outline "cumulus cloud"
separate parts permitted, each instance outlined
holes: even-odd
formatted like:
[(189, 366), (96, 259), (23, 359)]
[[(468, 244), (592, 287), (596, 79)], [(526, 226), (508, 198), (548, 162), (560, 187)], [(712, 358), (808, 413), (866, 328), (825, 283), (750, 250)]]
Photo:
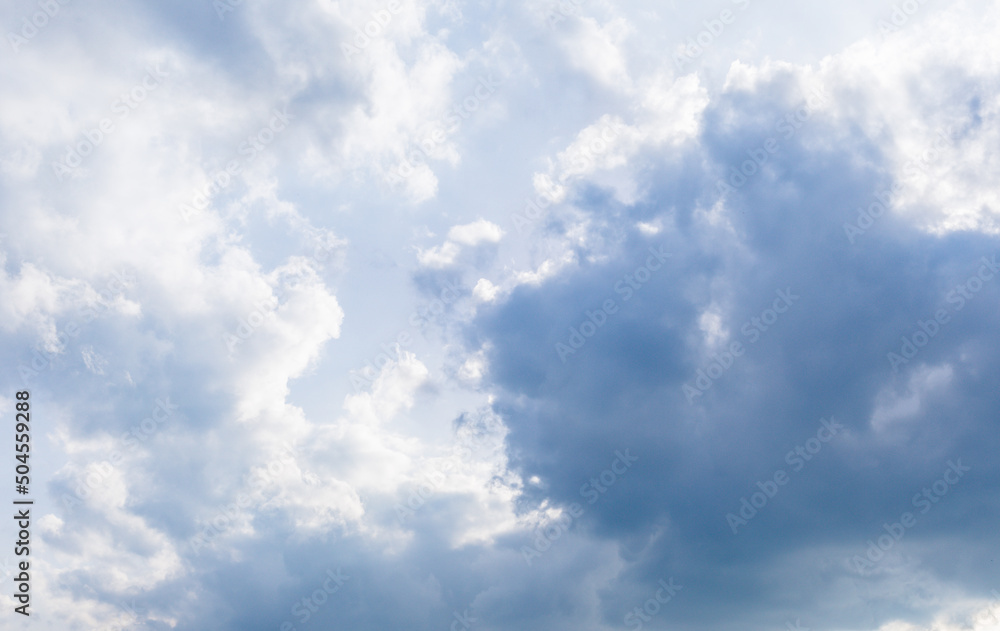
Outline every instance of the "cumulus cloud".
[[(884, 10), (856, 1), (833, 5), (731, 3), (733, 22), (713, 9), (586, 2), (460, 5), (454, 2), (220, 3), (67, 4), (32, 26), (38, 6), (0, 9), (15, 39), (0, 64), (13, 97), (0, 103), (0, 343), (6, 351), (0, 405), (13, 411), (15, 392), (30, 391), (32, 410), (32, 629), (36, 628), (275, 629), (345, 626), (354, 629), (751, 628), (996, 630), (996, 387), (998, 294), (996, 7), (986, 2), (908, 3)], [(13, 558), (3, 560), (4, 606), (13, 608)], [(691, 40), (703, 51), (679, 64), (673, 55)], [(665, 602), (663, 584), (682, 586)]]
[(443, 268), (453, 265), (461, 252), (463, 246), (472, 247), (485, 243), (494, 244), (500, 241), (504, 233), (498, 225), (483, 219), (471, 223), (452, 227), (448, 232), (448, 238), (442, 245), (432, 247), (426, 250), (418, 250), (417, 258), (422, 265), (433, 268)]

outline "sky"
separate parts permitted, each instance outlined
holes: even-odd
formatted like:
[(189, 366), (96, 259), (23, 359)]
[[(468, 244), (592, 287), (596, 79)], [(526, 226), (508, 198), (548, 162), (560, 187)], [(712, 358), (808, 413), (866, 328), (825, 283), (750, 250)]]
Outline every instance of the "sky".
[[(634, 1), (274, 0), (15, 0), (0, 5), (0, 409), (10, 424), (0, 436), (12, 499), (30, 497), (30, 555), (18, 556), (19, 520), (0, 520), (0, 607), (4, 630), (499, 631), (663, 629), (682, 631), (999, 631), (1000, 623), (999, 529), (1000, 293), (1000, 6), (997, 2), (720, 0), (703, 3)], [(16, 411), (30, 408), (30, 492), (15, 491)], [(22, 584), (30, 586), (29, 616), (17, 611)]]

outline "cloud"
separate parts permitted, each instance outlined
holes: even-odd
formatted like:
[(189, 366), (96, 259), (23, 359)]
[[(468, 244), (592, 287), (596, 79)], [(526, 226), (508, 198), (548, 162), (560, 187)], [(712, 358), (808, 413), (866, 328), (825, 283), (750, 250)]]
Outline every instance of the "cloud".
[(433, 247), (426, 250), (418, 249), (417, 257), (420, 264), (427, 267), (440, 269), (453, 265), (462, 251), (462, 247), (474, 247), (484, 243), (493, 244), (500, 242), (504, 232), (497, 224), (481, 219), (473, 223), (454, 226), (448, 232), (448, 239), (442, 245)]
[(474, 246), (484, 242), (491, 243), (498, 243), (503, 235), (503, 230), (497, 225), (485, 220), (481, 219), (470, 224), (455, 226), (450, 229), (448, 233), (449, 240), (463, 245)]
[[(1, 66), (14, 97), (0, 104), (0, 300), (5, 410), (15, 392), (31, 390), (34, 629), (143, 625), (162, 629), (389, 628), (610, 629), (641, 619), (647, 628), (775, 629), (790, 623), (846, 629), (995, 629), (996, 469), (996, 256), (996, 7), (979, 1), (920, 8), (883, 34), (892, 12), (860, 4), (750, 6), (682, 70), (671, 57), (678, 43), (696, 37), (718, 13), (645, 2), (625, 8), (602, 2), (471, 5), (369, 1), (289, 6), (274, 2), (210, 4), (67, 5)], [(643, 609), (669, 579), (685, 587), (654, 613)], [(9, 6), (2, 11), (12, 29), (41, 9)], [(825, 442), (820, 432), (833, 418), (845, 428)], [(823, 34), (801, 31), (806, 18), (830, 26)], [(970, 469), (954, 484), (948, 473), (960, 462)], [(864, 572), (851, 559), (878, 555)]]

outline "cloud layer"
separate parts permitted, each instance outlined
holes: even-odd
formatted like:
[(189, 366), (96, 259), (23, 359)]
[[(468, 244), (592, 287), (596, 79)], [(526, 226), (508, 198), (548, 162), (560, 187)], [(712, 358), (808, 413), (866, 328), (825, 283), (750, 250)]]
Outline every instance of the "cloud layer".
[(679, 7), (592, 1), (461, 4), (444, 0), (283, 3), (12, 3), (1, 10), (8, 48), (0, 67), (11, 97), (0, 103), (0, 342), (5, 350), (0, 406), (13, 411), (16, 391), (30, 390), (33, 409), (32, 617), (13, 614), (14, 555), (5, 557), (2, 603), (12, 628), (51, 629), (518, 629), (775, 629), (998, 630), (996, 426), (1000, 289), (997, 182), (1000, 98), (997, 6), (987, 2), (810, 5), (737, 1)]

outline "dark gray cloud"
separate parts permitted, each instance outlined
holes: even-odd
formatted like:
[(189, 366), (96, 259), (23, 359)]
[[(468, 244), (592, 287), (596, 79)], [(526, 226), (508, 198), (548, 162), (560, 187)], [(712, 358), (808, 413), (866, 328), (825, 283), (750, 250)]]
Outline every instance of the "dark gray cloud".
[[(957, 536), (970, 548), (984, 552), (996, 544), (993, 533), (996, 435), (990, 411), (997, 409), (996, 393), (988, 386), (997, 360), (983, 350), (997, 343), (997, 329), (987, 323), (1000, 298), (998, 287), (988, 280), (960, 312), (952, 288), (974, 276), (1000, 249), (998, 239), (978, 233), (924, 234), (890, 213), (853, 245), (842, 227), (888, 183), (885, 167), (855, 168), (859, 154), (884, 164), (878, 150), (860, 136), (817, 151), (814, 146), (834, 133), (828, 121), (810, 120), (770, 158), (766, 170), (726, 197), (720, 226), (690, 220), (694, 211), (715, 203), (712, 176), (738, 166), (774, 132), (771, 125), (787, 112), (781, 97), (787, 88), (780, 79), (752, 94), (722, 99), (707, 111), (702, 161), (702, 195), (686, 195), (676, 168), (663, 167), (643, 173), (640, 187), (650, 192), (631, 208), (609, 210), (584, 198), (580, 206), (595, 223), (623, 226), (627, 221), (660, 219), (668, 228), (653, 238), (625, 230), (611, 262), (585, 267), (535, 288), (523, 287), (477, 319), (475, 339), (492, 341), (490, 380), (503, 389), (495, 408), (508, 421), (511, 465), (546, 482), (533, 501), (581, 502), (580, 486), (602, 468), (614, 449), (631, 448), (640, 461), (581, 518), (590, 535), (620, 545), (636, 537), (647, 543), (642, 555), (629, 561), (623, 574), (653, 593), (658, 579), (676, 575), (688, 589), (650, 624), (688, 628), (783, 625), (774, 612), (842, 626), (866, 625), (863, 591), (834, 612), (853, 598), (839, 587), (843, 582), (878, 583), (882, 577), (857, 577), (842, 555), (865, 554), (867, 543), (908, 510), (919, 518), (900, 546), (926, 572), (980, 593), (988, 583), (984, 569), (957, 577), (950, 562), (931, 552)], [(699, 315), (718, 306), (722, 325), (746, 350), (690, 405), (681, 389), (712, 362), (700, 349)], [(673, 257), (623, 304), (614, 284), (639, 265), (651, 244), (662, 245)], [(780, 468), (791, 478), (734, 536), (725, 519)], [(563, 363), (554, 349), (608, 296), (622, 305)], [(911, 500), (959, 459), (973, 469), (924, 516)], [(943, 308), (951, 319), (896, 373), (886, 357)], [(919, 395), (919, 405), (882, 436), (873, 425), (880, 394)], [(823, 417), (845, 427), (815, 454), (785, 456), (817, 435)], [(909, 393), (921, 368), (947, 366), (949, 378), (940, 387)], [(771, 326), (752, 325), (783, 290), (798, 298)], [(896, 603), (880, 615), (919, 615), (934, 611)], [(601, 603), (621, 607), (621, 594), (612, 590)], [(715, 121), (736, 119), (740, 123), (721, 132)], [(973, 506), (990, 507), (974, 517)]]

